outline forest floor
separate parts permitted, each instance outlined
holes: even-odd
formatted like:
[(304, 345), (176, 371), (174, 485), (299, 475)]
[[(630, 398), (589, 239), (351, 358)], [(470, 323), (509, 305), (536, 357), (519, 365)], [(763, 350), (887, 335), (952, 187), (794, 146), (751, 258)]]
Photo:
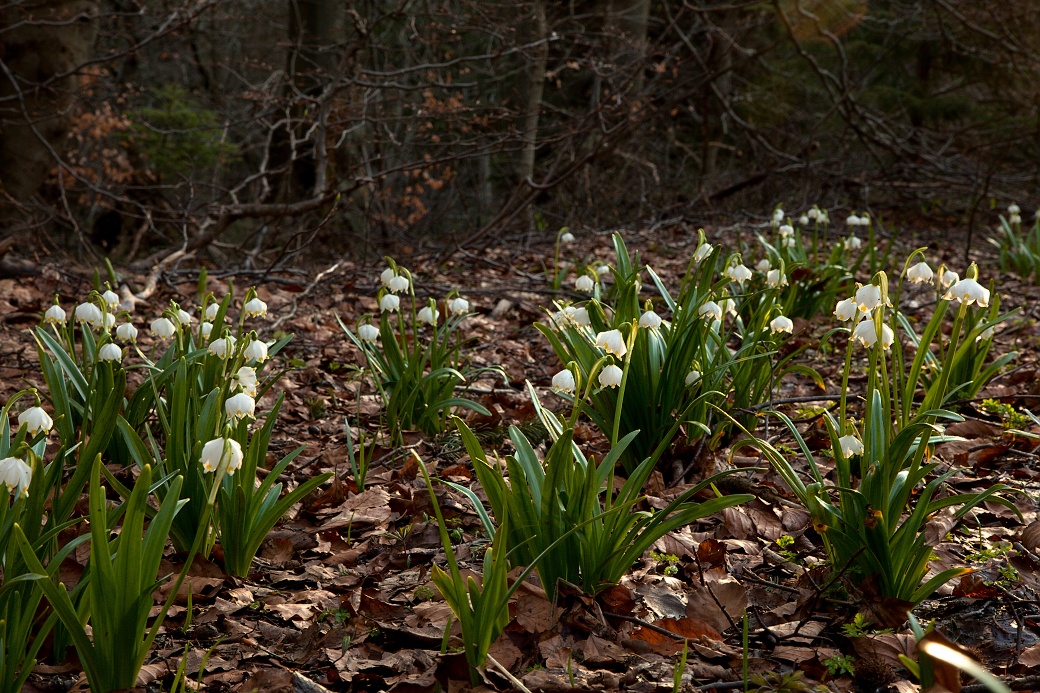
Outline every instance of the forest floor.
[[(464, 656), (454, 647), (441, 647), (451, 612), (430, 581), (430, 566), (445, 559), (427, 490), (409, 451), (415, 451), (439, 478), (475, 486), (470, 462), (452, 433), (433, 438), (407, 434), (404, 448), (376, 447), (366, 486), (359, 494), (347, 460), (344, 419), (375, 436), (380, 427), (380, 399), (355, 373), (361, 355), (337, 326), (378, 310), (375, 297), (383, 262), (330, 262), (301, 273), (209, 272), (209, 289), (222, 296), (230, 279), (240, 291), (255, 282), (270, 311), (264, 337), (280, 331), (296, 335), (280, 357), (291, 369), (277, 386), (286, 396), (271, 448), (275, 460), (300, 445), (305, 449), (283, 477), (290, 487), (319, 472), (334, 472), (335, 479), (291, 511), (266, 542), (247, 580), (224, 575), (218, 550), (196, 564), (145, 668), (142, 684), (152, 690), (168, 688), (187, 645), (189, 687), (221, 691), (460, 691), (469, 687)], [(897, 655), (916, 657), (910, 631), (854, 624), (858, 612), (879, 623), (887, 607), (823, 568), (822, 549), (805, 511), (752, 449), (733, 453), (724, 440), (708, 467), (765, 467), (748, 474), (757, 499), (669, 534), (616, 586), (593, 600), (572, 589), (551, 604), (533, 577), (516, 594), (513, 620), (490, 654), (530, 691), (671, 691), (684, 637), (690, 641), (681, 690), (745, 690), (740, 671), (773, 676), (769, 690), (918, 690)], [(1024, 492), (1014, 498), (1025, 522), (1000, 505), (986, 504), (955, 527), (949, 516), (934, 517), (929, 535), (940, 540), (931, 569), (969, 564), (976, 572), (947, 584), (915, 611), (1005, 679), (1021, 681), (1020, 690), (1040, 689), (1040, 613), (1040, 535), (1034, 499), (1040, 483), (1035, 444), (1009, 439), (998, 418), (970, 402), (959, 410), (966, 420), (948, 431), (964, 439), (936, 446), (935, 459), (956, 470), (949, 483), (961, 493), (1004, 482)], [(441, 298), (455, 288), (477, 313), (463, 327), (475, 364), (502, 366), (509, 382), (482, 380), (469, 393), (492, 413), (465, 417), (491, 450), (511, 452), (505, 427), (535, 418), (524, 383), (530, 381), (549, 406), (564, 406), (548, 389), (560, 363), (535, 326), (556, 297), (541, 268), (553, 256), (550, 246), (455, 256), (438, 264), (423, 256), (394, 258), (414, 271), (417, 294)], [(57, 293), (66, 305), (87, 296), (93, 270), (44, 259), (38, 276), (0, 280), (0, 389), (4, 400), (38, 374), (30, 329)], [(1040, 400), (1036, 361), (1038, 339), (1037, 288), (999, 271), (988, 248), (973, 253), (983, 278), (996, 277), (1003, 308), (1022, 310), (998, 335), (995, 353), (1019, 352), (1011, 367), (979, 394), (1028, 409)], [(677, 285), (697, 244), (696, 235), (679, 227), (625, 235), (626, 242), (671, 285)], [(436, 493), (458, 541), (455, 550), (464, 566), (480, 571), (481, 523), (466, 498), (439, 484)], [(155, 295), (137, 308), (136, 323), (151, 321), (171, 299), (190, 306), (197, 291), (197, 268), (184, 264), (165, 273)], [(825, 393), (801, 378), (784, 384), (776, 397), (839, 394), (844, 348), (805, 352), (827, 385)], [(66, 664), (45, 660), (29, 680), (31, 691), (55, 691), (86, 687), (73, 655)], [(812, 346), (836, 323), (826, 314), (797, 324), (795, 338)], [(821, 427), (820, 409), (803, 403), (780, 405), (810, 435)], [(576, 244), (601, 261), (612, 260), (609, 233), (583, 235)], [(577, 442), (600, 457), (607, 444), (594, 425), (578, 427)], [(933, 245), (928, 256), (963, 272), (962, 248)], [(672, 498), (685, 487), (667, 487), (657, 474), (646, 487), (651, 506)], [(889, 272), (897, 273), (914, 240), (905, 235), (895, 242)], [(515, 686), (491, 667), (486, 686), (507, 691)], [(145, 277), (127, 275), (124, 280), (137, 291)], [(168, 573), (181, 567), (171, 550)], [(275, 395), (267, 394), (257, 408), (269, 408)], [(709, 240), (733, 241), (708, 230)], [(747, 654), (741, 633), (746, 612)]]

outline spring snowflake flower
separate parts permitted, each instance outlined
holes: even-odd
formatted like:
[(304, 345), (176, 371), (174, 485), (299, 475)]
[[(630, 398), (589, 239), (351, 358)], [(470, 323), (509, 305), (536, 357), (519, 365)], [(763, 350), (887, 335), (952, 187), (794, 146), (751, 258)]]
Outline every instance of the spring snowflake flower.
[(268, 347), (266, 343), (260, 340), (254, 339), (248, 343), (243, 352), (243, 355), (246, 360), (254, 360), (261, 363), (268, 360)]
[(204, 314), (205, 320), (209, 321), (213, 321), (215, 319), (220, 308), (220, 304), (215, 302), (209, 304), (206, 308)]
[(242, 366), (233, 377), (241, 391), (252, 398), (256, 397), (258, 381), (255, 369), (247, 366)]
[(255, 400), (247, 394), (243, 392), (232, 396), (225, 401), (225, 411), (227, 415), (232, 421), (236, 423), (243, 418), (255, 418)]
[(794, 228), (789, 224), (784, 224), (779, 227), (778, 231), (781, 237), (785, 238), (794, 234)]
[(457, 297), (447, 302), (447, 308), (452, 316), (459, 316), (464, 315), (469, 311), (470, 305), (468, 300), (460, 297)]
[(767, 283), (772, 287), (777, 288), (789, 285), (785, 275), (778, 269), (774, 269), (767, 272)]
[(598, 333), (595, 342), (595, 346), (601, 348), (608, 354), (612, 354), (618, 358), (623, 358), (627, 352), (627, 346), (624, 338), (619, 330), (616, 329)]
[(947, 289), (959, 281), (959, 274), (951, 270), (947, 270), (940, 268), (939, 282), (942, 288)]
[(736, 264), (730, 266), (725, 270), (724, 275), (734, 281), (741, 285), (747, 280), (752, 278), (752, 271), (742, 264)]
[(126, 322), (119, 325), (115, 331), (117, 339), (125, 343), (135, 342), (138, 335), (138, 330), (131, 322)]
[(599, 381), (602, 386), (607, 387), (617, 387), (621, 384), (623, 376), (623, 372), (621, 368), (612, 364), (605, 367), (599, 374)]
[(380, 278), (381, 284), (385, 287), (389, 287), (390, 282), (397, 274), (393, 268), (388, 267), (381, 272)]
[(965, 278), (954, 283), (943, 297), (946, 300), (956, 299), (961, 303), (969, 305), (976, 303), (981, 307), (988, 307), (990, 298), (990, 291), (977, 282), (975, 279)]
[(232, 439), (218, 438), (208, 442), (203, 446), (200, 459), (204, 473), (215, 472), (222, 464), (226, 465), (228, 475), (230, 475), (240, 468), (244, 458), (241, 446), (238, 442)]
[(589, 276), (584, 274), (576, 278), (574, 285), (576, 290), (587, 293), (591, 293), (595, 287), (595, 281)]
[(359, 325), (357, 331), (358, 337), (361, 341), (366, 342), (373, 343), (379, 339), (380, 332), (378, 327), (367, 323), (365, 324)]
[(583, 307), (567, 307), (569, 308), (564, 310), (567, 316), (576, 326), (587, 327), (591, 326), (591, 322), (587, 308)]
[[(873, 320), (869, 318), (860, 322), (853, 331), (853, 338), (864, 346), (870, 348), (877, 342), (877, 337), (875, 325)], [(881, 342), (884, 349), (888, 350), (894, 341), (894, 331), (887, 325), (882, 325), (882, 331)]]
[(102, 311), (94, 303), (81, 303), (76, 308), (74, 313), (76, 321), (90, 326), (96, 329), (102, 328), (104, 324), (104, 317)]
[(425, 306), (417, 312), (416, 318), (419, 322), (435, 326), (437, 323), (439, 316), (439, 310), (433, 309), (429, 306)]
[(809, 225), (810, 221), (808, 214), (803, 214), (799, 219), (799, 224), (804, 227)]
[(685, 380), (685, 385), (689, 387), (697, 383), (701, 378), (701, 374), (699, 370), (693, 369), (686, 375)]
[(192, 321), (192, 317), (187, 311), (178, 308), (176, 312), (176, 319), (179, 324), (183, 326), (190, 326)]
[(103, 316), (104, 329), (107, 331), (111, 329), (115, 324), (116, 319), (114, 314), (106, 312)]
[(848, 216), (846, 220), (846, 225), (852, 227), (856, 227), (860, 225), (860, 218), (854, 213)]
[(845, 250), (859, 250), (862, 246), (862, 240), (854, 235), (852, 235), (843, 241)]
[(772, 216), (772, 220), (774, 224), (780, 224), (783, 220), (785, 216), (784, 210), (780, 207), (777, 207), (774, 211)]
[(400, 301), (399, 297), (392, 293), (386, 293), (380, 300), (379, 304), (381, 312), (396, 312), (400, 306)]
[(150, 331), (159, 339), (166, 339), (171, 337), (175, 334), (176, 329), (172, 321), (165, 317), (159, 317), (150, 324)]
[(13, 492), (16, 495), (27, 496), (32, 474), (32, 468), (22, 460), (14, 457), (8, 457), (0, 460), (0, 483), (6, 485), (9, 492)]
[(110, 342), (105, 344), (98, 349), (97, 356), (100, 361), (122, 362), (122, 351), (120, 347), (113, 343)]
[(869, 313), (881, 305), (882, 300), (880, 287), (873, 284), (867, 284), (858, 288), (855, 295), (855, 300), (859, 311), (863, 314)]
[(119, 308), (120, 302), (120, 298), (118, 294), (109, 289), (104, 292), (101, 296), (102, 299), (105, 303), (109, 311), (115, 311)]
[(736, 304), (735, 300), (731, 298), (725, 298), (720, 301), (719, 304), (725, 314), (729, 314), (735, 316), (737, 315), (737, 311)]
[(600, 265), (596, 268), (596, 272), (598, 276), (604, 276), (610, 274), (610, 266), (603, 264), (605, 265)]
[(837, 304), (833, 314), (841, 321), (849, 321), (856, 317), (858, 313), (858, 305), (854, 297), (839, 301)]
[(399, 293), (408, 290), (410, 285), (409, 279), (402, 275), (396, 275), (389, 280), (388, 289), (393, 293)]
[(772, 268), (771, 264), (768, 258), (764, 258), (759, 260), (755, 267), (757, 271), (758, 271), (764, 274), (769, 272)]
[(781, 247), (788, 248), (792, 248), (796, 246), (797, 242), (794, 236), (788, 236), (781, 239)]
[(229, 334), (227, 337), (217, 339), (211, 342), (208, 347), (209, 353), (223, 359), (229, 358), (233, 355), (236, 339)]
[(266, 303), (257, 297), (254, 297), (243, 306), (244, 315), (247, 319), (259, 317), (266, 317), (268, 307)]
[(976, 341), (981, 341), (985, 340), (990, 339), (994, 336), (995, 332), (994, 326), (992, 324), (991, 326), (982, 331), (976, 338)]
[(45, 434), (49, 433), (53, 426), (53, 421), (43, 408), (35, 406), (25, 410), (19, 414), (17, 420), (19, 429), (25, 427), (31, 436), (35, 436), (41, 431)]
[(558, 393), (570, 394), (574, 394), (576, 389), (576, 384), (573, 374), (568, 370), (564, 369), (555, 374), (552, 379), (552, 390)]
[(639, 319), (639, 326), (644, 328), (653, 329), (657, 329), (662, 325), (662, 320), (659, 315), (652, 311), (645, 311)]
[(699, 307), (698, 312), (699, 316), (705, 319), (722, 320), (723, 316), (723, 309), (718, 303), (709, 300)]
[(820, 215), (820, 211), (818, 207), (814, 206), (814, 207), (807, 211), (805, 216), (811, 220), (818, 220)]
[(205, 339), (208, 339), (212, 333), (213, 323), (209, 322), (204, 322), (200, 324), (199, 332), (201, 337)]
[(1021, 211), (1020, 207), (1015, 203), (1011, 203), (1007, 208), (1007, 212), (1011, 215), (1019, 215)]
[(925, 261), (921, 261), (909, 268), (906, 275), (909, 281), (913, 283), (927, 283), (932, 281), (934, 277), (934, 273)]
[(43, 320), (44, 324), (56, 325), (65, 323), (66, 317), (66, 313), (59, 305), (54, 304), (45, 312)]
[(710, 256), (713, 251), (713, 246), (706, 242), (700, 244), (695, 251), (693, 257), (694, 262), (698, 263)]
[(770, 329), (773, 333), (778, 333), (782, 332), (793, 333), (794, 324), (788, 317), (780, 315), (775, 318), (769, 323)]
[(855, 436), (850, 434), (839, 438), (838, 442), (844, 457), (849, 457), (853, 455), (858, 455), (864, 453), (864, 447), (862, 442)]
[(562, 233), (560, 237), (560, 242), (564, 244), (569, 244), (575, 242), (575, 237), (570, 231)]

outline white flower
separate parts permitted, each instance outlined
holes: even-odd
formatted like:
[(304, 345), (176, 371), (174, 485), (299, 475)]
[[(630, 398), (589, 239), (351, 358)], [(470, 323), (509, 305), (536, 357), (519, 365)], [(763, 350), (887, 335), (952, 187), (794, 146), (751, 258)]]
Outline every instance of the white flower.
[(849, 298), (838, 302), (833, 314), (841, 321), (846, 321), (854, 319), (858, 312), (858, 307), (855, 298)]
[(255, 418), (255, 400), (247, 394), (243, 392), (235, 395), (229, 398), (225, 401), (225, 412), (229, 418), (236, 422), (243, 418)]
[(773, 319), (769, 324), (770, 328), (773, 333), (777, 333), (784, 332), (793, 333), (793, 322), (785, 316), (780, 315)]
[(435, 327), (439, 317), (439, 310), (433, 309), (429, 306), (426, 306), (418, 311), (416, 317), (419, 322), (428, 324)]
[(701, 374), (697, 369), (693, 369), (686, 375), (685, 380), (685, 385), (688, 387), (693, 385), (698, 382), (701, 378)]
[(237, 372), (234, 378), (242, 392), (252, 398), (256, 398), (258, 380), (255, 369), (247, 366), (243, 366)]
[(135, 342), (138, 335), (138, 330), (131, 322), (126, 322), (119, 325), (116, 329), (116, 337), (123, 342)]
[(933, 272), (926, 262), (921, 261), (909, 268), (906, 275), (909, 281), (913, 283), (924, 283), (931, 282), (934, 276)]
[(879, 286), (871, 284), (867, 284), (858, 288), (855, 295), (855, 300), (859, 311), (864, 314), (868, 313), (881, 305), (881, 290)]
[(777, 288), (788, 285), (788, 281), (785, 275), (781, 271), (780, 269), (772, 269), (767, 274), (767, 283), (772, 287)]
[(152, 322), (150, 326), (151, 331), (158, 339), (166, 339), (172, 337), (175, 333), (176, 329), (172, 321), (165, 317), (160, 317)]
[(788, 248), (792, 248), (796, 246), (796, 240), (793, 236), (789, 236), (781, 239), (781, 247)]
[(222, 464), (226, 465), (227, 473), (232, 474), (241, 467), (243, 459), (243, 452), (240, 444), (232, 439), (217, 438), (206, 443), (202, 449), (200, 459), (203, 471), (207, 473), (216, 471)]
[(713, 246), (706, 242), (700, 244), (696, 249), (693, 257), (694, 261), (698, 263), (710, 256), (713, 250)]
[(569, 370), (564, 369), (555, 374), (552, 379), (552, 390), (558, 393), (574, 394), (576, 387), (574, 376)]
[(574, 242), (575, 238), (573, 234), (568, 231), (560, 235), (560, 242), (564, 244), (569, 244)]
[(627, 346), (620, 330), (616, 329), (598, 333), (595, 342), (595, 346), (603, 349), (606, 353), (614, 355), (619, 358), (623, 358), (627, 352)]
[(942, 288), (948, 288), (959, 281), (959, 274), (950, 270), (942, 270), (939, 279)]
[(852, 235), (844, 240), (844, 248), (847, 250), (859, 250), (862, 246), (862, 241), (856, 235)]
[(616, 387), (620, 385), (623, 377), (623, 372), (621, 368), (612, 364), (605, 367), (599, 374), (599, 381), (602, 386), (607, 387)]
[(942, 298), (949, 300), (955, 299), (964, 304), (970, 305), (975, 302), (981, 307), (988, 307), (990, 298), (990, 291), (977, 282), (975, 279), (966, 278), (956, 282), (947, 292)]
[(230, 358), (233, 354), (236, 341), (234, 337), (229, 335), (226, 337), (218, 339), (211, 342), (208, 347), (209, 353), (223, 359)]
[(568, 317), (578, 326), (587, 327), (591, 326), (591, 322), (587, 308), (583, 307), (571, 308), (573, 307), (568, 307), (567, 312)]
[(50, 325), (64, 324), (66, 317), (66, 313), (59, 305), (54, 304), (45, 312), (43, 322)]
[(993, 337), (995, 333), (994, 326), (991, 326), (982, 331), (977, 337), (975, 341), (980, 341), (989, 339)]
[(771, 264), (768, 258), (763, 258), (755, 266), (758, 271), (764, 274), (769, 272), (772, 268)]
[(380, 332), (378, 327), (367, 323), (358, 326), (357, 333), (358, 333), (358, 337), (361, 341), (373, 343), (379, 339)]
[(186, 311), (182, 309), (178, 309), (176, 313), (176, 318), (178, 323), (183, 326), (190, 326), (192, 320), (192, 316)]
[(267, 315), (267, 304), (257, 297), (255, 297), (248, 301), (247, 301), (243, 307), (245, 318), (266, 317)]
[(855, 455), (862, 454), (864, 451), (863, 443), (855, 436), (850, 434), (839, 438), (838, 442), (841, 448), (843, 456), (848, 457)]
[(447, 308), (452, 315), (455, 316), (465, 315), (469, 311), (470, 305), (467, 299), (457, 297), (447, 302)]
[(869, 226), (871, 222), (869, 215), (865, 214), (859, 217), (859, 226)]
[(84, 323), (96, 329), (100, 329), (104, 324), (104, 318), (101, 309), (92, 303), (81, 303), (76, 308), (74, 314), (77, 322)]
[(641, 315), (639, 322), (639, 326), (644, 328), (653, 329), (659, 328), (662, 323), (662, 320), (659, 315), (652, 311), (646, 311)]
[(727, 299), (722, 299), (719, 303), (720, 306), (725, 313), (730, 314), (736, 316), (737, 312), (736, 303), (734, 299), (730, 298), (725, 298)]
[(219, 303), (214, 302), (207, 305), (204, 315), (205, 319), (209, 321), (213, 321), (219, 311), (220, 307)]
[(381, 312), (396, 312), (400, 306), (400, 301), (399, 297), (391, 293), (386, 293), (380, 300), (379, 304)]
[(111, 313), (106, 312), (103, 316), (104, 327), (106, 331), (110, 330), (114, 326), (115, 322), (115, 315)]
[(390, 282), (397, 274), (393, 268), (387, 267), (389, 268), (384, 269), (380, 276), (381, 283), (385, 287), (389, 287)]
[[(853, 338), (861, 343), (865, 347), (872, 347), (877, 341), (877, 336), (874, 321), (869, 318), (860, 322), (853, 331)], [(894, 340), (894, 334), (891, 328), (887, 325), (882, 325), (882, 347), (887, 350), (892, 344)]]
[(591, 277), (585, 274), (583, 274), (576, 278), (574, 285), (576, 290), (588, 293), (590, 293), (594, 290), (595, 282)]
[(811, 220), (817, 220), (820, 214), (820, 210), (816, 206), (807, 211), (805, 216)]
[(268, 358), (268, 347), (266, 343), (260, 340), (252, 339), (247, 345), (242, 354), (246, 360), (254, 360), (260, 362), (265, 362)]
[(97, 356), (100, 361), (107, 361), (120, 362), (122, 358), (122, 351), (120, 347), (113, 343), (110, 342), (105, 344), (98, 349)]
[(790, 224), (785, 224), (779, 227), (778, 231), (781, 237), (786, 237), (794, 235), (794, 229)]
[(730, 266), (725, 270), (724, 275), (737, 283), (742, 285), (747, 280), (752, 278), (752, 271), (742, 264), (736, 264)]
[(109, 311), (115, 311), (119, 308), (120, 302), (120, 296), (111, 290), (106, 290), (101, 297), (105, 303)]
[(201, 337), (205, 339), (208, 339), (212, 333), (213, 325), (211, 322), (204, 322), (200, 324), (199, 332)]
[(845, 223), (849, 226), (860, 226), (860, 218), (854, 213), (848, 216)]
[(598, 276), (604, 276), (609, 274), (611, 270), (609, 266), (604, 264), (605, 265), (600, 265), (596, 268), (596, 272)]
[(803, 214), (799, 219), (799, 224), (804, 227), (809, 225), (810, 221), (810, 218), (808, 214)]
[(1021, 213), (1020, 207), (1015, 203), (1013, 203), (1007, 207), (1008, 213), (1012, 215), (1017, 215)]
[(699, 307), (698, 312), (699, 316), (706, 319), (722, 320), (723, 316), (723, 311), (721, 306), (715, 302), (709, 300)]
[(390, 279), (388, 286), (389, 290), (395, 294), (409, 289), (410, 283), (408, 278), (402, 275), (396, 275)]
[(783, 208), (777, 207), (773, 213), (772, 219), (775, 224), (779, 224), (784, 218), (785, 214)]
[(1022, 220), (1021, 216), (1017, 214), (1010, 214), (1008, 222), (1012, 225), (1017, 225), (1021, 224)]
[(40, 406), (35, 406), (27, 409), (18, 415), (18, 422), (19, 428), (23, 427), (27, 429), (30, 435), (35, 436), (40, 432), (49, 433), (53, 426), (53, 421), (49, 415)]
[(818, 214), (818, 222), (822, 225), (829, 225), (829, 217), (828, 213), (824, 210), (820, 210)]
[(27, 496), (32, 474), (32, 469), (23, 460), (13, 457), (8, 457), (0, 460), (0, 483), (6, 485), (9, 492), (13, 492), (17, 495)]

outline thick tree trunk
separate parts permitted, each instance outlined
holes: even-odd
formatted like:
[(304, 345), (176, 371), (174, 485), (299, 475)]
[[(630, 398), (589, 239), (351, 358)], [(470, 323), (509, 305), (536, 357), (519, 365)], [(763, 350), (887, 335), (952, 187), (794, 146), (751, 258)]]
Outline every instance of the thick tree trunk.
[(536, 56), (530, 67), (527, 100), (524, 124), (524, 141), (517, 178), (522, 182), (533, 175), (537, 143), (537, 133), (543, 96), (548, 54), (548, 44), (546, 40), (548, 35), (545, 0), (534, 0), (534, 35), (531, 39), (543, 41), (538, 47)]

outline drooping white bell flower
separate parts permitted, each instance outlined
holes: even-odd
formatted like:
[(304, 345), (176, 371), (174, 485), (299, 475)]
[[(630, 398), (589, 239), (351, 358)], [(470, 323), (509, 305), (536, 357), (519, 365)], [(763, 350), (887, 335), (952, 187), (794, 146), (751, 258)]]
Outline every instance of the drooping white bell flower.
[(621, 368), (612, 364), (605, 367), (599, 374), (599, 381), (602, 386), (611, 388), (620, 386), (623, 376), (623, 372)]
[(608, 265), (603, 264), (598, 266), (596, 270), (597, 275), (602, 277), (606, 275), (610, 274), (611, 271)]
[(845, 250), (859, 250), (862, 246), (862, 240), (858, 237), (854, 235), (850, 236), (843, 241)]
[(652, 311), (646, 311), (641, 316), (638, 323), (640, 327), (651, 329), (657, 329), (662, 325), (662, 320), (659, 315)]
[(927, 283), (932, 281), (934, 277), (934, 273), (925, 261), (921, 261), (909, 268), (906, 275), (908, 280), (913, 283)]
[(115, 315), (111, 313), (105, 312), (103, 316), (104, 329), (107, 331), (111, 329), (114, 325), (116, 320)]
[(574, 394), (576, 389), (576, 384), (573, 374), (568, 370), (565, 369), (560, 371), (553, 376), (551, 389), (557, 393)]
[(865, 227), (870, 225), (871, 221), (869, 215), (865, 213), (859, 217), (859, 226)]
[(433, 309), (429, 306), (425, 306), (417, 312), (416, 318), (419, 322), (435, 326), (437, 323), (439, 316), (439, 310)]
[(574, 285), (576, 290), (587, 293), (591, 293), (595, 287), (595, 282), (590, 276), (583, 274), (576, 278)]
[(569, 244), (575, 242), (575, 237), (572, 233), (568, 231), (560, 235), (560, 242), (564, 244)]
[(829, 214), (824, 210), (820, 210), (818, 214), (818, 220), (819, 224), (824, 225), (829, 225)]
[(810, 221), (808, 214), (803, 214), (799, 219), (799, 224), (804, 227), (809, 225)]
[(400, 306), (400, 301), (399, 297), (391, 293), (386, 293), (380, 300), (380, 310), (383, 312), (396, 312)]
[(8, 457), (0, 460), (0, 483), (6, 485), (9, 492), (17, 496), (27, 496), (32, 474), (32, 468), (22, 460), (15, 457)]
[(400, 275), (396, 275), (389, 280), (388, 289), (394, 294), (409, 290), (410, 282), (406, 276)]
[(985, 340), (990, 339), (994, 336), (995, 332), (995, 326), (991, 325), (991, 326), (982, 331), (976, 338), (976, 341), (981, 341)]
[(990, 298), (990, 291), (977, 282), (977, 280), (969, 278), (965, 278), (958, 281), (952, 285), (943, 298), (947, 300), (955, 299), (964, 304), (971, 305), (976, 302), (980, 307), (988, 307)]
[[(868, 318), (860, 322), (853, 331), (853, 338), (860, 342), (865, 347), (872, 347), (877, 341), (877, 336), (874, 321)], [(894, 331), (887, 325), (882, 325), (882, 329), (881, 342), (883, 349), (889, 349), (894, 341)]]
[(110, 342), (105, 344), (98, 349), (97, 356), (100, 361), (121, 362), (122, 358), (122, 351), (120, 347), (113, 343)]
[(125, 343), (135, 342), (138, 335), (138, 330), (131, 322), (126, 322), (119, 325), (115, 331), (117, 339)]
[(767, 282), (771, 287), (778, 288), (788, 285), (788, 281), (785, 275), (781, 271), (780, 269), (774, 269), (767, 272)]
[(55, 304), (50, 306), (46, 312), (45, 312), (43, 320), (44, 324), (56, 325), (65, 323), (66, 317), (66, 313), (59, 305)]
[(105, 303), (109, 311), (114, 311), (118, 310), (120, 303), (120, 298), (118, 294), (109, 289), (104, 292), (101, 296), (102, 299)]
[(774, 211), (772, 216), (772, 220), (774, 224), (778, 224), (784, 220), (785, 214), (783, 208), (777, 207)]
[(201, 337), (205, 339), (209, 338), (212, 332), (213, 327), (213, 323), (209, 322), (204, 322), (200, 324), (199, 332)]
[(235, 374), (234, 379), (242, 392), (252, 398), (256, 397), (258, 381), (255, 369), (247, 366), (242, 366)]
[(576, 326), (587, 327), (591, 326), (591, 322), (587, 308), (583, 307), (577, 307), (568, 312), (567, 314), (569, 318)]
[(1017, 215), (1021, 213), (1020, 207), (1015, 203), (1011, 203), (1007, 208), (1008, 213), (1012, 215)]
[(358, 326), (358, 337), (361, 341), (366, 342), (373, 343), (379, 339), (380, 332), (378, 327), (367, 323)]
[(701, 379), (701, 374), (699, 370), (693, 369), (686, 375), (685, 380), (685, 385), (689, 387), (695, 384)]
[(243, 307), (244, 315), (247, 319), (259, 317), (266, 317), (268, 308), (266, 303), (257, 297), (255, 297), (248, 301), (247, 301)]
[(808, 219), (813, 220), (818, 220), (820, 213), (819, 207), (814, 206), (814, 207), (808, 210), (805, 215)]
[(176, 312), (176, 319), (178, 323), (182, 326), (190, 326), (193, 319), (191, 315), (186, 311), (182, 309), (178, 308)]
[(858, 216), (854, 213), (848, 216), (846, 220), (846, 225), (852, 227), (856, 227), (860, 225), (860, 220)]
[(1012, 225), (1020, 225), (1022, 221), (1021, 215), (1017, 214), (1009, 215), (1008, 223)]
[(850, 434), (839, 438), (838, 442), (844, 457), (848, 457), (861, 454), (864, 452), (864, 447), (862, 442), (854, 435)]
[(718, 320), (722, 320), (723, 316), (723, 312), (722, 308), (718, 303), (708, 300), (698, 308), (698, 315), (705, 319)]
[(216, 317), (219, 311), (220, 307), (219, 303), (214, 302), (207, 305), (204, 314), (206, 321), (213, 321)]
[(867, 284), (859, 287), (856, 292), (855, 299), (859, 311), (864, 314), (868, 313), (880, 306), (882, 301), (881, 290), (879, 286), (872, 284)]
[(469, 311), (470, 305), (468, 300), (460, 297), (456, 297), (447, 302), (447, 308), (450, 312), (452, 316), (459, 316), (464, 315)]
[(268, 347), (266, 343), (260, 340), (252, 339), (246, 346), (243, 352), (243, 357), (247, 360), (254, 360), (261, 363), (268, 360)]
[(781, 247), (788, 248), (792, 248), (796, 246), (797, 242), (795, 236), (788, 236), (781, 239)]
[(751, 278), (752, 274), (751, 270), (742, 264), (735, 264), (726, 268), (724, 275), (734, 281), (741, 285), (747, 280)]
[(696, 249), (693, 256), (694, 262), (698, 263), (710, 256), (713, 251), (713, 246), (706, 242), (700, 244)]
[(769, 323), (770, 329), (773, 333), (778, 333), (782, 332), (793, 333), (794, 324), (788, 317), (780, 315), (775, 318)]
[(389, 283), (397, 274), (393, 268), (388, 267), (381, 272), (380, 278), (381, 284), (385, 287), (389, 287)]
[(939, 282), (942, 288), (947, 289), (959, 281), (959, 274), (951, 270), (941, 270), (941, 273), (939, 277)]
[(841, 321), (849, 321), (856, 317), (858, 313), (858, 305), (854, 297), (839, 301), (837, 304), (833, 314)]
[(618, 358), (623, 358), (627, 352), (627, 346), (624, 338), (621, 332), (617, 329), (601, 332), (596, 335), (595, 346), (601, 348), (608, 354), (612, 354)]
[(85, 302), (77, 306), (74, 313), (76, 321), (82, 324), (86, 324), (96, 329), (101, 329), (104, 324), (104, 317), (102, 312), (98, 306), (92, 303)]
[(225, 400), (225, 411), (227, 415), (233, 422), (237, 422), (243, 418), (255, 418), (255, 400), (243, 391)]
[(725, 314), (729, 314), (735, 316), (737, 315), (737, 309), (735, 300), (731, 298), (726, 298), (719, 301), (719, 305), (722, 309)]
[(241, 467), (244, 458), (241, 446), (238, 442), (232, 439), (218, 438), (208, 442), (203, 446), (200, 457), (203, 471), (207, 473), (215, 472), (222, 464), (226, 465), (227, 474), (231, 475)]
[(214, 340), (208, 346), (209, 353), (223, 359), (229, 358), (234, 354), (236, 339), (229, 334), (228, 336)]
[(778, 231), (781, 237), (786, 237), (794, 235), (794, 228), (789, 224), (784, 224), (779, 227)]
[(155, 337), (159, 339), (166, 339), (171, 337), (176, 333), (176, 328), (171, 320), (165, 317), (160, 317), (150, 323), (150, 330)]
[(38, 406), (34, 406), (27, 409), (19, 414), (17, 418), (19, 429), (25, 427), (31, 436), (35, 436), (41, 431), (45, 434), (49, 433), (53, 426), (53, 421), (44, 409)]
[(771, 264), (768, 258), (764, 258), (759, 260), (755, 267), (758, 271), (764, 274), (769, 272), (772, 268)]

